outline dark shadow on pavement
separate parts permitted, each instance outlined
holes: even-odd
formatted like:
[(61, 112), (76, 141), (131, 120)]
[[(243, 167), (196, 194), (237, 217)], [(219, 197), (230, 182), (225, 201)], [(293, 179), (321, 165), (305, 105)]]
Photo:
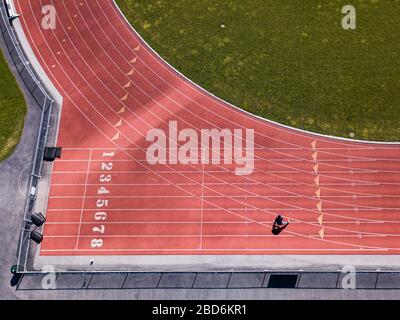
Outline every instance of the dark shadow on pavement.
[(15, 273), (17, 274), (14, 274), (10, 282), (10, 285), (13, 287), (17, 286), (21, 279), (23, 275), (21, 274)]

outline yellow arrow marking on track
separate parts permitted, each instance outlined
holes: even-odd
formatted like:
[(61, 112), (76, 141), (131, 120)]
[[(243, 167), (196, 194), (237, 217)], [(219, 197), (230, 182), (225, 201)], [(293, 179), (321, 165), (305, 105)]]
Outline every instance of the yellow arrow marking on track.
[(323, 214), (322, 214), (317, 218), (319, 219), (317, 219), (320, 225), (322, 225), (323, 221)]
[(122, 119), (120, 120), (119, 121), (115, 126), (116, 127), (121, 127), (122, 123)]
[(137, 51), (139, 50), (141, 46), (139, 44), (137, 47), (132, 50)]
[(319, 234), (322, 240), (323, 238), (324, 240), (324, 234), (325, 236), (324, 232), (324, 228), (322, 228), (319, 232)]
[(124, 84), (124, 88), (129, 88), (131, 85), (131, 81), (129, 81), (125, 86)]
[(322, 201), (321, 201), (316, 205), (317, 207), (317, 208), (319, 211), (320, 213), (322, 210)]
[(318, 175), (314, 180), (315, 183), (318, 187), (320, 183), (320, 178)]
[(130, 76), (134, 74), (134, 69), (135, 71), (134, 67), (133, 69), (125, 75)]
[(121, 101), (126, 101), (128, 98), (128, 94), (125, 95), (125, 96), (121, 98)]
[(321, 188), (319, 188), (315, 193), (319, 200), (321, 193)]
[(312, 158), (315, 160), (313, 161), (317, 161), (318, 153), (318, 151), (316, 151), (312, 156)]
[(131, 63), (135, 63), (137, 61), (137, 57), (133, 58), (130, 62)]
[(312, 147), (315, 152), (316, 149), (316, 145), (317, 141), (315, 139), (311, 144)]
[(112, 141), (118, 140), (120, 136), (120, 135), (119, 131), (112, 139)]
[(316, 175), (317, 173), (318, 175), (319, 165), (320, 164), (316, 164), (313, 168), (313, 169)]
[(125, 112), (125, 105), (119, 112), (118, 110), (118, 114), (121, 114)]

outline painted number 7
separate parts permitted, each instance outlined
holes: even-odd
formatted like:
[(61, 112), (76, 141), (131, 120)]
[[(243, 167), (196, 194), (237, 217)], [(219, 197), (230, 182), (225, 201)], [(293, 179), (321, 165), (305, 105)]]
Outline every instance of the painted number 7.
[(92, 231), (95, 232), (99, 233), (104, 234), (105, 230), (105, 226), (103, 225), (99, 226), (101, 227), (93, 227)]

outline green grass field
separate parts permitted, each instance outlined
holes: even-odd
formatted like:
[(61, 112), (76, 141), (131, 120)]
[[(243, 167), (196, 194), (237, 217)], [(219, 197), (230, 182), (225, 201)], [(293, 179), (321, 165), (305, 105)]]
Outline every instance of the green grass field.
[(11, 72), (0, 49), (0, 127), (0, 161), (9, 156), (15, 148), (19, 141), (23, 130), (24, 120), (27, 110), (26, 104), (24, 98), (12, 73)]
[[(159, 0), (116, 0), (132, 24), (150, 45), (171, 64), (192, 80), (218, 96), (250, 112), (284, 124), (320, 133), (348, 137), (351, 132), (355, 133), (354, 139), (389, 141), (400, 141), (400, 0), (354, 0), (350, 2), (357, 10), (357, 30), (344, 30), (341, 25), (342, 9), (349, 1), (305, 0), (253, 0), (249, 1), (215, 0), (189, 0), (181, 1)], [(221, 28), (222, 22), (227, 27)]]

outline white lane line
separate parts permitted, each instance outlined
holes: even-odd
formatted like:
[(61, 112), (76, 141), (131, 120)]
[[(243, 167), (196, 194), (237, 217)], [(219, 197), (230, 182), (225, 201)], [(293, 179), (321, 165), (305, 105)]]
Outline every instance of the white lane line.
[[(198, 186), (198, 183), (171, 183), (173, 182), (165, 183), (124, 183), (112, 183), (107, 185), (112, 186)], [(357, 184), (345, 183), (339, 184), (341, 183), (324, 183), (324, 186), (330, 185), (335, 186), (352, 186), (350, 187), (359, 186), (379, 186), (379, 183)], [(237, 183), (231, 183), (228, 185), (237, 186), (264, 186), (263, 182), (256, 182), (252, 183), (246, 182), (239, 182)], [(276, 182), (278, 183), (271, 183), (268, 185), (279, 186), (301, 186), (301, 183), (282, 183)], [(52, 186), (79, 186), (84, 185), (83, 183), (53, 183)], [(215, 182), (217, 183), (209, 182), (205, 182), (204, 185), (207, 186), (227, 186), (227, 183)], [(90, 186), (100, 186), (100, 183), (91, 183)], [(354, 192), (347, 192), (352, 194)], [(334, 191), (338, 191), (333, 189), (332, 189)]]
[(204, 248), (203, 247), (203, 225), (204, 207), (204, 184), (205, 170), (205, 166), (203, 163), (202, 170), (202, 181), (201, 194), (201, 211), (200, 216), (201, 214), (201, 218), (200, 225), (201, 223), (200, 232), (200, 249)]
[[(178, 225), (182, 224), (184, 225), (186, 224), (195, 225), (199, 222), (195, 220), (191, 221), (133, 221), (129, 221), (114, 221), (102, 222), (102, 224), (111, 224), (109, 225), (118, 224), (143, 224), (147, 225), (158, 224), (178, 224)], [(218, 225), (222, 224), (231, 225), (231, 224), (236, 225), (245, 225), (252, 224), (244, 221), (206, 221), (202, 223), (205, 225), (212, 225), (216, 224)], [(75, 225), (80, 223), (72, 221), (71, 222), (65, 221), (52, 221), (50, 222), (46, 222), (47, 225)], [(396, 221), (377, 221), (365, 222), (365, 224), (381, 224), (379, 225), (393, 223), (397, 224), (400, 223), (400, 220)], [(347, 220), (342, 221), (327, 221), (323, 223), (330, 224), (358, 224), (355, 222), (350, 222)], [(96, 224), (95, 222), (82, 222), (83, 225), (91, 225)], [(267, 223), (272, 223), (268, 220), (264, 221), (263, 220), (258, 222)], [(292, 222), (291, 224), (295, 225), (298, 224), (303, 224), (300, 222)]]
[(81, 234), (81, 229), (83, 217), (84, 210), (86, 197), (87, 188), (88, 178), (89, 180), (90, 164), (92, 162), (90, 162), (92, 154), (92, 150), (90, 150), (89, 157), (89, 159), (86, 174), (86, 181), (85, 185), (83, 198), (82, 203), (81, 213), (80, 218), (80, 223), (78, 228), (78, 232), (76, 238), (76, 243), (75, 250), (78, 250), (79, 245), (79, 241)]
[[(117, 234), (113, 235), (102, 235), (102, 238), (195, 238), (199, 238), (199, 234), (170, 234), (132, 235)], [(249, 237), (254, 238), (275, 238), (276, 236), (272, 234), (214, 234), (210, 235), (206, 234), (203, 234), (203, 238), (245, 238)], [(366, 235), (363, 235), (363, 238), (379, 238), (396, 237), (400, 237), (400, 235), (396, 234), (370, 234)], [(359, 238), (359, 235), (345, 235), (337, 234), (335, 235), (326, 235), (323, 237), (338, 238)], [(71, 235), (47, 235), (46, 238), (74, 238), (77, 236)], [(296, 237), (295, 235), (281, 234), (280, 237), (285, 238), (291, 238)], [(312, 234), (307, 236), (315, 238), (315, 239), (320, 238), (320, 234)], [(82, 239), (93, 238), (93, 235), (82, 235), (81, 237)]]
[[(62, 149), (65, 150), (69, 150), (73, 151), (78, 150), (87, 150), (91, 149), (96, 150), (105, 150), (103, 149), (112, 150), (119, 150), (119, 148), (111, 147), (104, 148), (96, 147), (66, 147)], [(270, 150), (296, 150), (301, 151), (308, 150), (308, 151), (313, 149), (306, 149), (303, 147), (271, 147), (267, 149)], [(352, 148), (349, 147), (319, 147), (318, 150), (347, 150), (347, 151)], [(376, 151), (376, 148), (372, 147), (359, 147), (361, 148), (357, 148), (357, 150), (372, 150)], [(128, 150), (141, 150), (140, 148), (134, 147), (124, 147), (121, 149)], [(393, 150), (393, 148), (385, 147), (381, 147), (383, 148), (379, 148), (379, 150)], [(265, 150), (265, 147), (254, 147), (254, 150)], [(172, 146), (171, 149), (175, 149)]]
[[(366, 170), (348, 169), (350, 170), (336, 171), (322, 170), (318, 171), (320, 176), (333, 177), (328, 174), (347, 174), (353, 176), (359, 174), (376, 174), (385, 173), (400, 174), (400, 170)], [(309, 172), (306, 173), (301, 171), (295, 170), (287, 171), (289, 170), (269, 170), (268, 172), (272, 174), (293, 174), (298, 175), (305, 174), (309, 174)], [(131, 170), (127, 170), (115, 171), (116, 174), (145, 174), (150, 172), (147, 170), (137, 170), (133, 169)], [(58, 170), (53, 172), (55, 174), (79, 174), (84, 172), (80, 170), (76, 170), (64, 171)], [(231, 173), (227, 167), (225, 170), (208, 170), (208, 173)], [(170, 170), (154, 170), (154, 172), (165, 174), (171, 174), (176, 171)], [(200, 170), (178, 170), (182, 173), (199, 173), (202, 171)], [(94, 174), (101, 173), (101, 171), (93, 171), (90, 173)], [(255, 170), (255, 172), (260, 172), (262, 171)]]
[[(278, 195), (274, 196), (250, 195), (245, 194), (243, 195), (209, 195), (203, 196), (200, 198), (217, 199), (223, 199), (227, 198), (232, 199), (238, 198), (239, 199), (262, 199), (266, 200), (276, 198), (293, 198), (297, 199), (299, 198), (303, 198), (303, 195), (293, 196)], [(178, 195), (123, 195), (119, 195), (117, 196), (104, 196), (105, 199), (112, 198), (132, 199), (163, 198), (183, 198), (181, 199), (190, 198), (196, 198), (196, 196)], [(50, 196), (49, 199), (79, 199), (85, 196), (63, 195), (65, 196)], [(362, 198), (369, 198), (373, 199), (380, 198), (400, 198), (400, 196), (387, 196), (376, 195), (372, 196), (357, 196), (357, 199)], [(330, 198), (345, 198), (354, 199), (354, 197), (350, 195), (349, 196), (333, 195), (331, 196), (321, 196), (321, 199)], [(91, 196), (87, 195), (85, 198), (91, 199), (92, 198), (96, 198), (99, 196)]]
[[(399, 248), (387, 249), (388, 248), (368, 249), (361, 248), (355, 249), (338, 249), (302, 248), (293, 248), (289, 249), (273, 248), (265, 248), (261, 249), (257, 248), (251, 248), (247, 249), (239, 248), (233, 248), (229, 249), (223, 248), (207, 248), (201, 249), (195, 248), (191, 249), (173, 248), (169, 248), (167, 249), (163, 248), (157, 249), (152, 248), (148, 249), (95, 249), (97, 250), (89, 249), (80, 249), (76, 252), (90, 252), (96, 254), (96, 252), (135, 252), (158, 251), (172, 252), (174, 251), (178, 252), (193, 251), (223, 251), (228, 252), (237, 251), (241, 252), (252, 251), (266, 252), (273, 251), (282, 252), (301, 251), (332, 252), (386, 252), (390, 250), (396, 251), (400, 250)], [(77, 251), (70, 249), (42, 249), (41, 252), (70, 252), (74, 253)]]
[[(125, 208), (117, 208), (113, 209), (113, 208), (108, 209), (108, 211), (189, 211), (200, 210), (200, 208), (136, 208), (138, 207), (133, 208), (129, 208), (123, 207)], [(280, 211), (282, 210), (287, 211), (306, 211), (306, 209), (299, 209), (277, 208), (248, 208), (247, 211), (269, 211), (267, 210)], [(50, 208), (46, 211), (80, 211), (80, 208)], [(357, 211), (353, 208), (348, 208), (344, 209), (340, 208), (328, 208), (323, 211)], [(387, 210), (394, 211), (393, 209), (387, 208), (381, 208), (377, 209), (363, 209), (358, 211), (358, 213), (365, 211), (383, 211)], [(218, 211), (224, 213), (228, 210), (224, 208), (223, 209), (219, 208), (204, 208), (203, 211)], [(242, 208), (229, 208), (229, 210), (234, 211), (245, 211), (246, 207)], [(85, 208), (84, 211), (88, 211), (97, 210), (97, 208)], [(359, 220), (359, 218), (355, 218), (352, 220)], [(319, 213), (316, 211), (315, 209), (315, 213)], [(229, 212), (226, 213), (229, 214)]]

